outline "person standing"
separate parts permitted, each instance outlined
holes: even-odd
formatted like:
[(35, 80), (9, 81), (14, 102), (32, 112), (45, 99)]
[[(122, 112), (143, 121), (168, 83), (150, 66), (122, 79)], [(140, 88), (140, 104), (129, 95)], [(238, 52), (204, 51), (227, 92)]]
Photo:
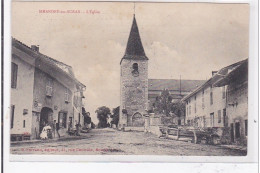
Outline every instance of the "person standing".
[[(55, 123), (56, 125), (56, 130), (59, 138), (60, 138), (59, 129), (59, 123)], [(56, 121), (55, 120), (55, 122), (56, 122)]]
[(53, 134), (54, 139), (55, 137), (56, 125), (56, 120), (54, 120), (54, 123), (52, 124)]
[(79, 133), (81, 125), (79, 122), (78, 124), (76, 120), (76, 126), (75, 124), (76, 128), (76, 135), (79, 136), (81, 135)]

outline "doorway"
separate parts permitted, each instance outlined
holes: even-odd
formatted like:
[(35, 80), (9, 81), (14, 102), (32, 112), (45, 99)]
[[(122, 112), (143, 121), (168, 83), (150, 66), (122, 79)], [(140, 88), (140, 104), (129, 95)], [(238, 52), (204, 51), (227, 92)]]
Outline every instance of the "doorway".
[(235, 136), (236, 138), (240, 138), (240, 124), (241, 123), (237, 122), (235, 124)]
[(139, 113), (135, 113), (132, 117), (132, 125), (136, 127), (140, 127), (144, 126), (144, 120), (143, 116)]
[(230, 125), (231, 129), (230, 127), (231, 139), (232, 144), (234, 141), (234, 124), (232, 122)]
[(41, 133), (42, 130), (45, 125), (50, 124), (50, 126), (53, 122), (53, 113), (52, 109), (51, 109), (47, 107), (43, 107), (40, 114), (40, 123), (39, 121), (40, 125), (39, 132)]

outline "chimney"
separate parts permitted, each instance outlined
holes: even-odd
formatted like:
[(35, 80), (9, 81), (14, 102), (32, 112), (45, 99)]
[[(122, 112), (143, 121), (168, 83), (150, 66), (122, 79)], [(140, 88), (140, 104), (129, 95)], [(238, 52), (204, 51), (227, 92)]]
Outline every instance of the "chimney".
[(219, 71), (212, 71), (212, 76), (213, 76)]
[(39, 52), (39, 45), (31, 45), (31, 49), (32, 49), (37, 52)]

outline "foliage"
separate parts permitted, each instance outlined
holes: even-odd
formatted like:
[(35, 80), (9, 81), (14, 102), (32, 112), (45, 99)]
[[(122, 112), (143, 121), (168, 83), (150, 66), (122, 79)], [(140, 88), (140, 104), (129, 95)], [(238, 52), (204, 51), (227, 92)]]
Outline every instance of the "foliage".
[(90, 114), (88, 111), (87, 113), (84, 107), (82, 107), (82, 114), (84, 117), (84, 123), (89, 124), (91, 123), (91, 119)]
[(108, 107), (104, 106), (100, 107), (95, 111), (97, 115), (98, 121), (99, 119), (98, 128), (103, 128), (108, 127), (108, 125), (107, 121), (109, 117), (109, 115), (111, 115), (110, 109)]
[(185, 103), (179, 101), (179, 102), (172, 104), (171, 108), (171, 112), (172, 112), (179, 117), (181, 117), (185, 116), (185, 109), (186, 111), (185, 107)]
[(164, 89), (161, 94), (160, 96), (157, 96), (155, 101), (153, 105), (154, 109), (155, 114), (156, 113), (165, 114), (166, 116), (170, 116), (170, 114), (172, 103), (172, 99), (173, 99), (168, 89)]
[(113, 115), (112, 113), (111, 117), (112, 119), (111, 123), (114, 124), (118, 125), (119, 120), (119, 116), (120, 108), (119, 106), (115, 108), (112, 110)]

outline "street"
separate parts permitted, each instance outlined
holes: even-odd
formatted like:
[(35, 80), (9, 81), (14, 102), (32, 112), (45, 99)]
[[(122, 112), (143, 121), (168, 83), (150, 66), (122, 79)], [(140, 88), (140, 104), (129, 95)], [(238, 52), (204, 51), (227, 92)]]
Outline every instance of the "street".
[(24, 143), (13, 145), (12, 144), (10, 149), (12, 154), (56, 154), (79, 155), (98, 155), (102, 154), (111, 155), (163, 155), (186, 156), (242, 156), (247, 154), (238, 150), (234, 150), (211, 145), (200, 144), (196, 144), (180, 141), (171, 140), (163, 138), (159, 138), (153, 134), (141, 132), (125, 132), (119, 131), (109, 128), (103, 129), (92, 129), (89, 133), (83, 134), (85, 138), (76, 140), (69, 140), (46, 142), (42, 142), (26, 144)]

